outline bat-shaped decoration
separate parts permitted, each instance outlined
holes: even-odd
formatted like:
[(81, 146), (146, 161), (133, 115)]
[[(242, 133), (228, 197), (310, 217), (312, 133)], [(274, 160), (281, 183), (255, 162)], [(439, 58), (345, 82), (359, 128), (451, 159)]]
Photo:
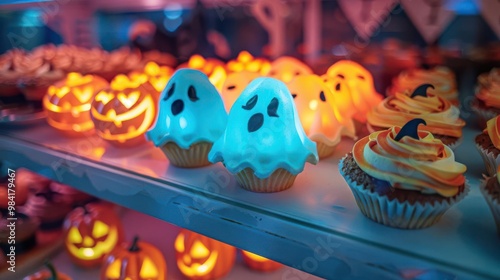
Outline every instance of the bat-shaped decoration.
[(435, 89), (435, 87), (431, 84), (423, 84), (414, 89), (414, 90), (410, 97), (413, 98), (417, 96), (427, 97), (427, 90), (429, 87), (433, 89)]
[(411, 137), (415, 139), (419, 139), (418, 132), (418, 127), (421, 123), (422, 124), (426, 125), (426, 121), (420, 118), (416, 118), (408, 122), (401, 128), (400, 132), (396, 135), (395, 140), (395, 141), (399, 141), (401, 139), (405, 136), (407, 136)]

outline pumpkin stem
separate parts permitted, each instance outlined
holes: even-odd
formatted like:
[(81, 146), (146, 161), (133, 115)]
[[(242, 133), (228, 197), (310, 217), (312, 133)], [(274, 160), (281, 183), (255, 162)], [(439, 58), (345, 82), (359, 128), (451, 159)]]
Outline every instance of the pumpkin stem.
[(131, 245), (128, 250), (130, 251), (128, 252), (136, 252), (140, 251), (140, 248), (139, 248), (137, 243), (139, 239), (140, 238), (136, 235), (133, 240)]
[(58, 280), (58, 277), (57, 272), (55, 268), (50, 261), (47, 260), (45, 263), (45, 265), (50, 272), (51, 276), (49, 279), (50, 280)]

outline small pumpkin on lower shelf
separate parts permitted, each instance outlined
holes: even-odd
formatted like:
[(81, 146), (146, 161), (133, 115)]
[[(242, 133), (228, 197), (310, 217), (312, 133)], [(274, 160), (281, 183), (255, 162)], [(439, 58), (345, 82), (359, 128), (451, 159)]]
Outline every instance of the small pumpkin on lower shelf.
[(24, 278), (24, 280), (72, 280), (72, 278), (67, 275), (60, 272), (56, 271), (55, 267), (49, 262), (46, 262), (45, 265), (46, 268), (31, 275)]
[(167, 269), (166, 262), (161, 252), (156, 247), (149, 243), (141, 241), (139, 243), (137, 235), (130, 244), (124, 243), (114, 249), (106, 258), (101, 270), (101, 280), (120, 280), (124, 279), (137, 280), (165, 280), (167, 277)]
[(279, 269), (283, 267), (283, 265), (279, 263), (274, 261), (255, 254), (247, 251), (241, 250), (243, 256), (243, 260), (246, 265), (250, 268), (254, 270), (265, 272), (271, 272)]

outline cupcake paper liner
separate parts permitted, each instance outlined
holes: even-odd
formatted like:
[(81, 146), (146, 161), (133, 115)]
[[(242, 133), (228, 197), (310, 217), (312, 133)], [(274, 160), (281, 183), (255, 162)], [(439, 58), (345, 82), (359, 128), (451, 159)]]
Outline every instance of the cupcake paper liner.
[(201, 167), (206, 166), (211, 164), (208, 160), (208, 154), (212, 147), (212, 143), (206, 142), (202, 142), (193, 144), (187, 149), (182, 149), (176, 144), (172, 142), (168, 142), (160, 148), (165, 154), (168, 158), (171, 164), (178, 167), (190, 168)]
[(487, 192), (486, 187), (487, 180), (485, 180), (481, 183), (479, 188), (489, 207), (491, 211), (496, 224), (497, 230), (498, 235), (500, 236), (500, 202), (498, 199), (492, 198), (494, 197)]
[(492, 176), (496, 175), (497, 171), (497, 167), (500, 161), (500, 156), (496, 156), (491, 152), (482, 148), (481, 146), (476, 143), (475, 145), (481, 156), (484, 162), (486, 169), (486, 173), (488, 176)]
[(411, 204), (407, 202), (400, 203), (397, 199), (389, 200), (386, 196), (380, 195), (367, 189), (353, 181), (348, 174), (345, 174), (342, 170), (345, 157), (340, 161), (338, 169), (349, 186), (355, 198), (357, 204), (363, 215), (376, 222), (382, 224), (392, 227), (406, 229), (420, 229), (428, 227), (436, 223), (449, 208), (464, 198), (469, 191), (469, 186), (466, 184), (462, 192), (448, 201), (419, 203)]
[(335, 150), (337, 145), (331, 146), (321, 142), (316, 142), (317, 146), (317, 150), (319, 158), (322, 159), (328, 157), (333, 154)]
[(241, 187), (247, 190), (255, 192), (277, 192), (285, 190), (289, 188), (293, 185), (296, 175), (292, 174), (286, 170), (281, 168), (275, 171), (267, 178), (259, 178), (255, 176), (253, 170), (246, 168), (236, 174), (236, 178), (239, 183)]

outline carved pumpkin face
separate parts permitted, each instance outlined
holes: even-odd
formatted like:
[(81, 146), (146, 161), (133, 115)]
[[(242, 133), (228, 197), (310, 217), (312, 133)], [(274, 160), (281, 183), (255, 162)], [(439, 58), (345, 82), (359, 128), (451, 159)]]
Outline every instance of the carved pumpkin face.
[(329, 78), (333, 79), (337, 78), (343, 80), (345, 84), (349, 89), (354, 111), (354, 117), (361, 122), (366, 122), (366, 113), (382, 101), (382, 96), (377, 93), (374, 86), (373, 78), (370, 72), (358, 63), (347, 60), (341, 60), (329, 67), (326, 74)]
[(188, 62), (179, 66), (179, 68), (189, 68), (199, 70), (208, 76), (211, 83), (219, 90), (221, 90), (227, 75), (225, 68), (225, 64), (221, 61), (213, 58), (208, 58), (206, 59), (200, 55), (194, 55), (190, 57)]
[(227, 78), (221, 91), (221, 95), (224, 102), (225, 108), (227, 112), (228, 112), (245, 87), (254, 79), (261, 76), (257, 73), (245, 71), (237, 72), (229, 74)]
[(269, 272), (274, 271), (279, 269), (284, 266), (283, 265), (277, 262), (271, 260), (252, 253), (247, 251), (242, 250), (243, 259), (245, 264), (252, 269), (265, 272)]
[(295, 76), (313, 74), (313, 72), (311, 68), (296, 58), (284, 56), (279, 58), (275, 60), (271, 63), (271, 68), (268, 74), (268, 76), (276, 78), (286, 83), (290, 82)]
[(91, 267), (101, 264), (104, 256), (110, 252), (120, 243), (123, 238), (123, 229), (120, 221), (116, 214), (108, 207), (97, 204), (88, 204), (83, 208), (77, 208), (68, 214), (64, 223), (64, 232), (65, 248), (74, 263), (83, 267)]
[(146, 242), (138, 241), (137, 236), (131, 244), (124, 243), (120, 245), (108, 255), (101, 270), (101, 280), (165, 280), (167, 276), (167, 269), (166, 262), (161, 252), (154, 246)]
[(261, 75), (267, 75), (271, 68), (271, 63), (267, 59), (259, 58), (254, 58), (248, 51), (243, 51), (238, 54), (238, 57), (234, 60), (229, 61), (226, 66), (229, 72), (240, 72), (245, 71), (250, 72), (257, 73)]
[(190, 279), (202, 280), (215, 279), (221, 278), (230, 271), (234, 263), (236, 256), (236, 249), (231, 246), (199, 234), (183, 229), (180, 232), (175, 241), (175, 246), (177, 266), (184, 276)]
[(173, 73), (173, 69), (167, 66), (160, 66), (154, 62), (148, 62), (145, 66), (142, 72), (135, 71), (130, 73), (129, 76), (131, 80), (144, 79), (143, 75), (148, 82), (154, 87), (158, 94), (162, 92), (169, 80)]
[(149, 83), (141, 83), (137, 80), (126, 83), (117, 83), (116, 80), (129, 79), (123, 75), (119, 75), (112, 82), (110, 88), (101, 91), (96, 94), (92, 103), (91, 114), (95, 127), (97, 135), (114, 145), (119, 146), (132, 146), (145, 141), (144, 134), (147, 131), (154, 121), (156, 113), (156, 101), (154, 97), (155, 91)]
[(107, 81), (97, 76), (89, 75), (82, 76), (80, 73), (69, 73), (66, 78), (49, 87), (46, 95), (44, 96), (43, 103), (44, 108), (47, 114), (47, 121), (52, 127), (71, 135), (84, 133), (92, 130), (94, 126), (90, 117), (90, 109), (93, 96), (100, 90), (108, 86)]

